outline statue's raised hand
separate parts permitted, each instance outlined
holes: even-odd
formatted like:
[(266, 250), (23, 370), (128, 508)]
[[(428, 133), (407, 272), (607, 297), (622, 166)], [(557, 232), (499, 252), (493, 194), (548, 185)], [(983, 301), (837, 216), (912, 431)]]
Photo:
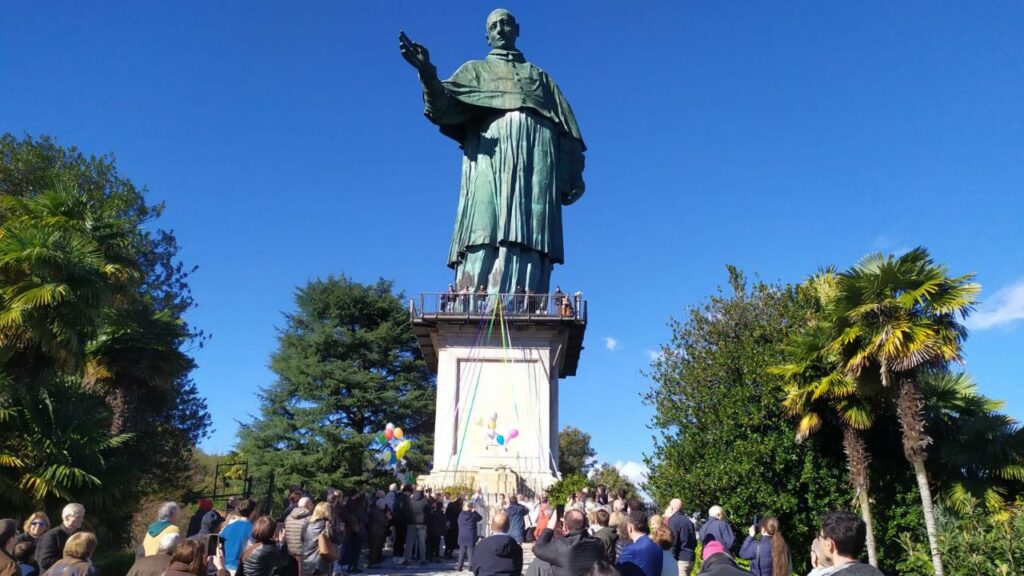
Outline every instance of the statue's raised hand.
[(430, 67), (429, 51), (420, 44), (413, 42), (402, 30), (399, 35), (400, 45), (400, 51), (404, 59), (411, 65), (418, 70), (424, 70)]

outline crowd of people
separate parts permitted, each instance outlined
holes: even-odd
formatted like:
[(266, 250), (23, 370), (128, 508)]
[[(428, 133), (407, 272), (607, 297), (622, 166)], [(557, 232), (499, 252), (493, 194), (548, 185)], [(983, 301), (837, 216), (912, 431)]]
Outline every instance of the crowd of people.
[(510, 294), (489, 294), (486, 287), (481, 285), (475, 291), (469, 286), (457, 290), (455, 284), (449, 284), (447, 291), (441, 294), (439, 298), (438, 312), (450, 314), (486, 314), (492, 311), (496, 302), (500, 301), (504, 304), (503, 312), (508, 314), (554, 315), (573, 319), (582, 307), (582, 292), (577, 292), (571, 296), (563, 291), (558, 286), (552, 294), (534, 294), (527, 291), (522, 287), (518, 287)]
[[(603, 486), (573, 494), (563, 503), (553, 503), (545, 496), (529, 500), (520, 495), (488, 497), (480, 488), (474, 494), (434, 493), (431, 488), (392, 484), (387, 491), (327, 490), (315, 498), (299, 486), (292, 487), (282, 513), (274, 517), (261, 513), (256, 500), (231, 498), (223, 511), (215, 510), (212, 501), (203, 499), (183, 531), (179, 504), (170, 501), (160, 505), (140, 544), (129, 576), (333, 576), (361, 573), (364, 551), (369, 568), (383, 564), (388, 546), (395, 565), (439, 563), (443, 558), (455, 560), (455, 571), (470, 570), (477, 576), (523, 576), (523, 543), (532, 542), (534, 559), (525, 569), (525, 576), (692, 576), (700, 555), (699, 576), (790, 576), (793, 556), (776, 517), (761, 518), (739, 542), (721, 506), (710, 507), (706, 522), (685, 514), (681, 500), (673, 499), (662, 514), (650, 514), (643, 504), (606, 491)], [(20, 527), (13, 519), (0, 520), (0, 576), (99, 576), (91, 561), (97, 542), (95, 535), (81, 529), (86, 509), (72, 502), (63, 508), (60, 525), (51, 526), (45, 512), (32, 513)], [(858, 515), (842, 511), (826, 514), (810, 548), (811, 576), (880, 576), (880, 571), (857, 560), (864, 546), (865, 525)], [(750, 571), (740, 568), (736, 557), (750, 560)]]

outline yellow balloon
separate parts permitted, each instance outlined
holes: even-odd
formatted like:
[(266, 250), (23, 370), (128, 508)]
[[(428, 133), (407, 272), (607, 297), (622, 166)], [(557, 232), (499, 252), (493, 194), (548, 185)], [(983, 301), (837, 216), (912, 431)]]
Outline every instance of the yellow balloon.
[(402, 459), (411, 447), (411, 441), (405, 440), (398, 445), (396, 449), (395, 454), (398, 459)]
[(496, 422), (493, 420), (492, 420), (487, 423), (487, 428), (491, 430), (494, 430), (496, 427)]
[(400, 427), (396, 427), (393, 432), (395, 437), (401, 440), (404, 436), (404, 432), (402, 428)]

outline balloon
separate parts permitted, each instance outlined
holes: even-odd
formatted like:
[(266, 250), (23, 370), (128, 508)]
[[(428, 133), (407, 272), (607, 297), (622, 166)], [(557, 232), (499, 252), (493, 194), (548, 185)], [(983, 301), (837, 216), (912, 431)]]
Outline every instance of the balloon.
[(393, 430), (395, 429), (395, 425), (394, 424), (389, 422), (389, 423), (386, 424), (386, 430)]
[(404, 431), (399, 427), (395, 427), (393, 430), (394, 437), (400, 439), (404, 438)]
[(493, 420), (492, 420), (487, 423), (487, 427), (489, 430), (493, 430), (496, 429), (496, 422)]
[(519, 434), (519, 433), (518, 429), (512, 428), (508, 433), (507, 437), (508, 439), (512, 439), (516, 438)]
[(489, 429), (486, 434), (489, 439), (494, 439), (497, 435), (495, 430), (493, 429)]
[(377, 443), (378, 442), (382, 444), (385, 443), (387, 439), (386, 437), (386, 433), (381, 433), (376, 436)]
[(481, 426), (483, 425), (483, 421), (482, 417), (478, 417), (474, 423), (476, 425)]
[(505, 437), (502, 435), (497, 435), (496, 440), (499, 446), (500, 445), (504, 445), (505, 443)]
[(405, 455), (411, 447), (411, 440), (405, 440), (398, 445), (396, 449), (395, 454), (398, 459), (403, 459)]
[(390, 429), (386, 429), (383, 435), (386, 439), (387, 440), (391, 440), (394, 436), (394, 431)]
[(498, 415), (498, 413), (493, 411), (490, 417), (490, 420), (494, 421), (497, 419)]

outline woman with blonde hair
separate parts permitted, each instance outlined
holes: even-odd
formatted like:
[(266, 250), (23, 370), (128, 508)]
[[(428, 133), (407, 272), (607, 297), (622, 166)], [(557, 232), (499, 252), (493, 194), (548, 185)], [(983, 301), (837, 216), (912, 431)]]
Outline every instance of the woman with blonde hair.
[[(332, 520), (332, 505), (328, 502), (320, 502), (315, 506), (303, 533), (302, 570), (303, 576), (330, 576), (333, 562), (338, 559), (337, 544), (331, 530)], [(334, 551), (333, 557), (320, 553), (320, 536), (325, 534), (328, 542)]]
[(651, 531), (650, 538), (663, 550), (663, 559), (661, 576), (689, 576), (687, 575), (680, 575), (677, 563), (672, 553), (672, 550), (675, 540), (672, 530), (663, 525), (656, 528)]
[(98, 572), (92, 564), (91, 559), (97, 545), (97, 540), (94, 534), (90, 532), (76, 532), (69, 537), (63, 549), (63, 557), (46, 571), (42, 576), (98, 576)]
[(769, 516), (760, 521), (760, 540), (754, 540), (755, 527), (751, 526), (740, 551), (739, 557), (751, 560), (750, 572), (755, 576), (790, 576), (789, 548), (779, 528), (779, 523), (777, 518)]
[(30, 542), (38, 546), (38, 540), (50, 529), (50, 522), (46, 512), (38, 511), (30, 515), (25, 521), (22, 528), (24, 532), (18, 536), (17, 542)]

